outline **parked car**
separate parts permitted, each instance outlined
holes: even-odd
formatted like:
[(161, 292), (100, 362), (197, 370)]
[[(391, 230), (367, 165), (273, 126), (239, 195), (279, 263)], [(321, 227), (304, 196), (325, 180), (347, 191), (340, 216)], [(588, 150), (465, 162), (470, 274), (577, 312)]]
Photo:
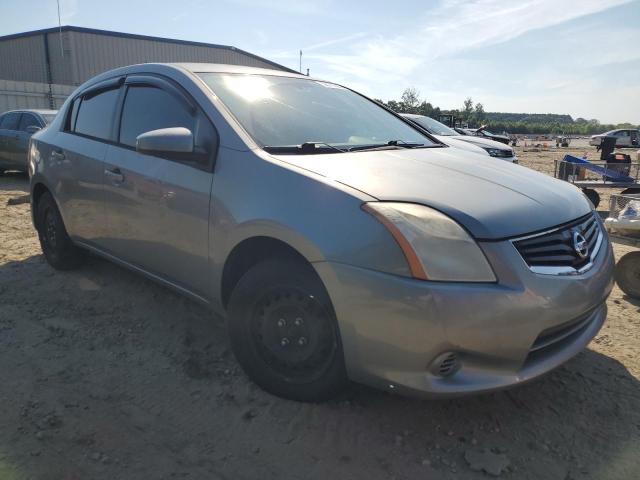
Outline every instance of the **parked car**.
[(0, 117), (0, 174), (7, 170), (14, 170), (27, 171), (27, 153), (29, 141), (32, 134), (48, 125), (55, 117), (57, 111), (53, 110), (16, 110), (3, 113)]
[(616, 129), (598, 135), (594, 135), (590, 137), (589, 145), (600, 147), (603, 137), (610, 136), (616, 137), (616, 147), (638, 147), (640, 144), (640, 131), (636, 129)]
[(401, 115), (425, 130), (435, 136), (444, 143), (459, 148), (472, 147), (471, 151), (484, 154), (514, 163), (518, 163), (517, 158), (512, 148), (498, 142), (482, 137), (463, 135), (432, 118), (421, 115), (401, 113)]
[(485, 126), (475, 129), (464, 129), (465, 133), (468, 135), (487, 138), (488, 139), (508, 145), (511, 141), (510, 137), (506, 135), (502, 135), (493, 133), (487, 130)]
[(435, 396), (490, 391), (526, 382), (558, 366), (582, 350), (601, 328), (607, 314), (605, 301), (612, 288), (613, 256), (606, 232), (585, 196), (570, 184), (510, 163), (478, 162), (476, 155), (451, 147), (369, 99), (343, 86), (288, 72), (215, 64), (144, 64), (111, 70), (85, 82), (69, 97), (51, 126), (33, 135), (29, 158), (32, 213), (44, 256), (55, 269), (71, 269), (81, 264), (84, 251), (91, 251), (172, 288), (226, 316), (233, 353), (250, 378), (267, 391), (296, 400), (317, 401), (332, 397), (350, 379), (390, 391)]

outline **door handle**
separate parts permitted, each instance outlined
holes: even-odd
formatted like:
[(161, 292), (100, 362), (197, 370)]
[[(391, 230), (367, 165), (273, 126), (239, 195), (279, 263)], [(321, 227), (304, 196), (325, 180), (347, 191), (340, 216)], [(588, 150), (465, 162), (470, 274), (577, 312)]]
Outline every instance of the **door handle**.
[(58, 162), (60, 162), (64, 161), (66, 157), (62, 150), (53, 150), (51, 154), (52, 159)]
[(119, 168), (115, 168), (109, 169), (105, 169), (104, 174), (111, 179), (112, 183), (116, 184), (123, 183), (124, 181), (124, 176)]

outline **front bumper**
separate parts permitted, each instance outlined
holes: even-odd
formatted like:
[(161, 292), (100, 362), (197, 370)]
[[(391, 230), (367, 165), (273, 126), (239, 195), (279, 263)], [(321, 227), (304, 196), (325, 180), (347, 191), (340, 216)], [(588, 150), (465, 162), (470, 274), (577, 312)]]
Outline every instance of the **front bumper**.
[[(373, 271), (338, 263), (322, 262), (314, 264), (331, 297), (337, 316), (348, 374), (352, 380), (387, 390), (426, 396), (450, 396), (495, 390), (526, 382), (562, 364), (583, 349), (598, 332), (606, 317), (605, 301), (613, 286), (613, 253), (607, 239), (590, 270), (578, 276), (539, 275), (531, 272), (510, 242), (483, 242), (481, 246), (493, 266), (499, 281), (493, 284), (474, 284), (422, 281)], [(457, 352), (461, 368), (451, 376), (441, 378), (430, 371), (431, 362), (445, 352)], [(572, 333), (540, 348), (542, 338), (546, 342), (548, 332), (558, 330)]]

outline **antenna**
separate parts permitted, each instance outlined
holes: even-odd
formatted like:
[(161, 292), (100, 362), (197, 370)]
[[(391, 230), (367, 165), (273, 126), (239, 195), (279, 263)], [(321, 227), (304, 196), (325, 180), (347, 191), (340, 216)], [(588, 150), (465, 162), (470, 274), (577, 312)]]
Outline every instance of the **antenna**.
[(59, 33), (59, 37), (61, 53), (61, 56), (64, 57), (64, 53), (62, 36), (61, 21), (60, 0), (57, 0), (57, 11), (58, 15)]

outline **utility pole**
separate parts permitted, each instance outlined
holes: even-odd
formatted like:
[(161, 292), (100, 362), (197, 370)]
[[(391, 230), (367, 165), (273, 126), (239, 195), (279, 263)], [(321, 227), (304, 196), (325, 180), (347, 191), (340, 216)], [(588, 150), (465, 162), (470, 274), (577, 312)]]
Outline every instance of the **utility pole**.
[(300, 50), (299, 53), (299, 72), (302, 73), (302, 50)]

